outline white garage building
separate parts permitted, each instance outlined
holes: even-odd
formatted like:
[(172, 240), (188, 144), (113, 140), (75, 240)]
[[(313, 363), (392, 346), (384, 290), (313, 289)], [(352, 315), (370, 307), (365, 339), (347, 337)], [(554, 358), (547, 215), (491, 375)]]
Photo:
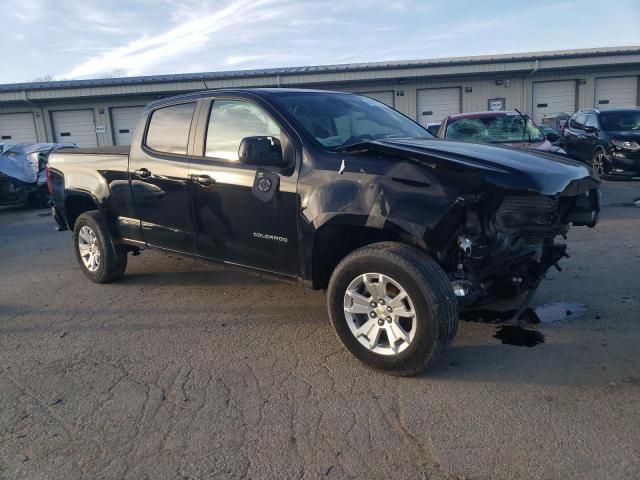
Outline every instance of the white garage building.
[(140, 113), (145, 104), (155, 99), (186, 92), (218, 88), (249, 87), (301, 87), (339, 90), (364, 94), (387, 104), (423, 124), (441, 121), (447, 114), (487, 110), (491, 107), (511, 110), (515, 108), (528, 113), (538, 122), (561, 113), (572, 113), (579, 108), (595, 107), (603, 108), (639, 106), (640, 47), (620, 47), (421, 60), (269, 69), (90, 80), (79, 80), (0, 85), (0, 143), (15, 143), (37, 141), (74, 142), (84, 147), (130, 143)]

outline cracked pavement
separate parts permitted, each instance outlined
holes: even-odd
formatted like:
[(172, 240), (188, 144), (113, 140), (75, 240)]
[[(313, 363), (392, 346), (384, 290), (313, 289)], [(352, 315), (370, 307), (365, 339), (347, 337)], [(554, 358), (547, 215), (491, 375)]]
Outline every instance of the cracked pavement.
[(150, 251), (131, 259), (124, 281), (106, 285), (91, 284), (82, 274), (73, 255), (70, 232), (57, 233), (45, 210), (0, 208), (0, 479), (180, 479), (233, 478), (270, 479), (325, 478), (495, 479), (532, 478), (620, 479), (640, 477), (640, 209), (631, 205), (640, 194), (640, 183), (611, 182), (604, 185), (602, 219), (596, 229), (574, 228), (569, 233), (569, 259), (562, 262), (563, 273), (551, 272), (534, 298), (536, 304), (568, 300), (588, 305), (584, 317), (532, 327), (545, 334), (546, 342), (531, 349), (501, 344), (495, 337), (496, 324), (462, 321), (454, 344), (435, 366), (418, 378), (397, 378), (368, 370), (343, 349), (332, 330), (325, 311), (325, 293)]

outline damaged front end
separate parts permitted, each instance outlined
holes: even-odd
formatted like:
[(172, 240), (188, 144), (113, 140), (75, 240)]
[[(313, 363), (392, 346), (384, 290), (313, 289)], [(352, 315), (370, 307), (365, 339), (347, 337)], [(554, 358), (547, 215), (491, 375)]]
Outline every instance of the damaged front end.
[(564, 257), (569, 257), (565, 243), (555, 241), (559, 237), (565, 238), (571, 225), (593, 227), (597, 223), (600, 209), (600, 194), (598, 188), (584, 188), (588, 185), (586, 181), (582, 188), (575, 188), (557, 195), (541, 195), (537, 193), (489, 193), (459, 200), (459, 222), (447, 245), (437, 253), (439, 261), (449, 275), (454, 292), (463, 307), (474, 307), (500, 303), (535, 291), (550, 266), (560, 270), (559, 261)]
[[(460, 142), (401, 140), (376, 141), (375, 149), (387, 155), (395, 155), (424, 166), (433, 174), (427, 181), (431, 185), (440, 185), (445, 198), (455, 189), (458, 196), (451, 199), (436, 223), (424, 222), (428, 226), (424, 236), (425, 247), (446, 272), (461, 306), (465, 308), (501, 304), (527, 294), (531, 297), (550, 267), (560, 270), (559, 261), (568, 256), (566, 245), (556, 239), (565, 237), (571, 225), (594, 227), (598, 221), (600, 206), (599, 178), (585, 165), (553, 155)], [(429, 201), (434, 206), (434, 196)]]
[(50, 153), (61, 148), (75, 148), (75, 144), (50, 144), (44, 143), (28, 144), (16, 144), (0, 153), (0, 205), (32, 204), (45, 206), (48, 202), (48, 192), (46, 182), (46, 167)]
[(0, 172), (0, 205), (7, 205), (24, 204), (29, 203), (33, 196), (38, 193), (42, 187), (40, 185), (33, 183), (27, 183)]

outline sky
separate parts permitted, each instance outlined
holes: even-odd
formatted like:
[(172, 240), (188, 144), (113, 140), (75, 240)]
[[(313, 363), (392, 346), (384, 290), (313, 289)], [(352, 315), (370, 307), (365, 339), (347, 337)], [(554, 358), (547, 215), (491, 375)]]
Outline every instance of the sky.
[(640, 45), (640, 0), (493, 1), (489, 0), (446, 1), (434, 0), (155, 0), (0, 0), (3, 19), (1, 84), (48, 79), (59, 80), (238, 70), (260, 68), (433, 58), (579, 48)]

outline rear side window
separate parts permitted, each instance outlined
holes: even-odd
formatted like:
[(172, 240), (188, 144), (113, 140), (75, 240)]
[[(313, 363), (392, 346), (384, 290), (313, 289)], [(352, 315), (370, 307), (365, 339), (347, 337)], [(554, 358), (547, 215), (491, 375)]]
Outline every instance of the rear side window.
[(194, 103), (186, 103), (162, 108), (155, 110), (152, 114), (146, 137), (146, 146), (158, 152), (187, 155), (187, 146), (192, 119), (196, 104)]

